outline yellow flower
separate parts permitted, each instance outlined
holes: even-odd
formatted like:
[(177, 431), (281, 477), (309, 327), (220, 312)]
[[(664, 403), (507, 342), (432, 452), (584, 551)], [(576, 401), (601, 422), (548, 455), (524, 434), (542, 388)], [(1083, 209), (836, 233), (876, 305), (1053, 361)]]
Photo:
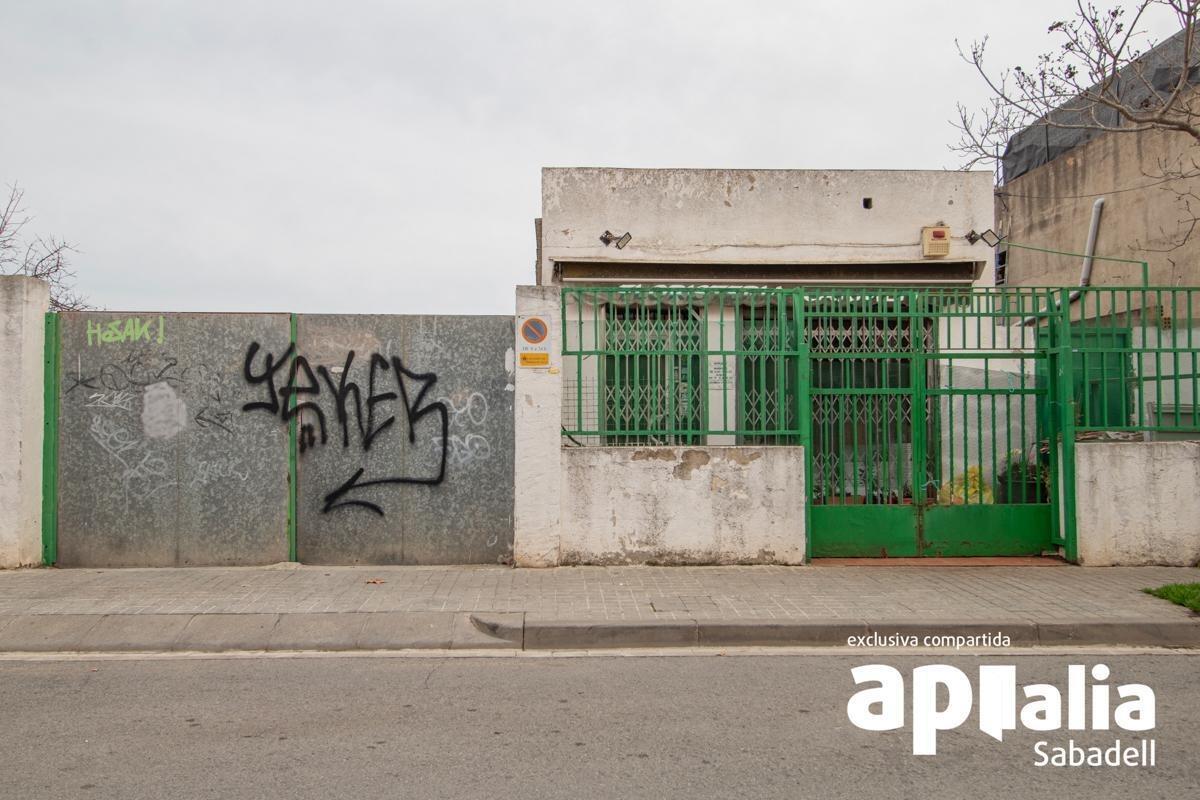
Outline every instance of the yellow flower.
[(982, 471), (979, 466), (971, 466), (966, 471), (955, 476), (953, 480), (942, 484), (938, 492), (938, 503), (942, 505), (983, 504), (994, 504), (994, 497), (991, 487), (983, 481)]

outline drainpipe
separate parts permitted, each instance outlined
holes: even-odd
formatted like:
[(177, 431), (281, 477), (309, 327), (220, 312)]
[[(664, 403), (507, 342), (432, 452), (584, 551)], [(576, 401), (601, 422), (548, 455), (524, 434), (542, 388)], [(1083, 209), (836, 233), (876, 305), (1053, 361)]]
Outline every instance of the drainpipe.
[[(1078, 285), (1082, 288), (1090, 286), (1099, 227), (1105, 198), (1101, 197), (1094, 201), (1091, 218)], [(1068, 304), (1077, 301), (1083, 292), (1077, 289), (1068, 295)], [(1036, 322), (1039, 318), (1035, 315), (1023, 319), (1021, 325), (1027, 326)], [(1060, 308), (1062, 304), (1056, 303), (1056, 308)]]
[[(1091, 220), (1085, 250), (1085, 254), (1078, 285), (1084, 287), (1090, 286), (1095, 251), (1100, 221), (1105, 198), (1101, 197), (1096, 199), (1093, 205)], [(1080, 297), (1081, 292), (1077, 290), (1070, 294), (1067, 302), (1073, 302)]]

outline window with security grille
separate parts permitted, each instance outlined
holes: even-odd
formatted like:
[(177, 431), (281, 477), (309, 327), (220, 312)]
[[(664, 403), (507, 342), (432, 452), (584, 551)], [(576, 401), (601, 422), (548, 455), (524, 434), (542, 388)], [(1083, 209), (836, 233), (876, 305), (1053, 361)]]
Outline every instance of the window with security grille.
[(701, 310), (689, 304), (674, 305), (657, 303), (653, 305), (608, 305), (606, 312), (602, 410), (606, 443), (612, 445), (664, 445), (701, 443), (705, 432), (705, 340)]
[(798, 333), (791, 307), (782, 315), (768, 304), (763, 307), (750, 306), (741, 310), (737, 382), (740, 437), (743, 444), (780, 444), (795, 445), (800, 443), (799, 425), (798, 391), (800, 376), (800, 358), (798, 354)]

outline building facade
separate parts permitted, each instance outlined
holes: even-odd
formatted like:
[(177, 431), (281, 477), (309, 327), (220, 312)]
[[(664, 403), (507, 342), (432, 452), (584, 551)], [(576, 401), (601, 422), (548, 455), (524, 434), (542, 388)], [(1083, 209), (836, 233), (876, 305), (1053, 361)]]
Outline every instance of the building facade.
[(994, 226), (991, 175), (959, 172), (546, 169), (534, 282), (516, 289), (515, 316), (445, 316), (76, 312), (46, 315), (46, 288), (27, 278), (2, 278), (0, 339), (7, 402), (0, 457), (0, 563), (99, 567), (258, 564), (284, 560), (331, 564), (511, 563), (527, 567), (579, 564), (803, 564), (813, 558), (1033, 555), (1051, 551), (1085, 563), (1190, 563), (1199, 558), (1200, 433), (1194, 414), (1200, 333), (1192, 311), (1196, 289), (994, 287), (991, 251), (976, 235)]
[[(996, 228), (1011, 242), (1036, 246), (1042, 250), (1000, 247), (998, 268), (1001, 282), (1016, 286), (1053, 286), (1078, 284), (1082, 272), (1079, 257), (1051, 252), (1084, 253), (1094, 217), (1097, 223), (1091, 284), (1104, 285), (1195, 286), (1200, 280), (1200, 143), (1186, 133), (1161, 130), (1098, 130), (1086, 128), (1087, 117), (1068, 104), (1057, 112), (1070, 127), (1031, 126), (1012, 137), (1001, 162), (1002, 184), (996, 189)], [(1184, 59), (1184, 40), (1182, 31), (1139, 58), (1139, 73), (1128, 67), (1121, 73), (1118, 94), (1131, 108), (1152, 100), (1151, 90), (1167, 97), (1176, 85)], [(1195, 85), (1200, 83), (1200, 48), (1192, 47), (1191, 90), (1185, 90), (1179, 103), (1194, 108), (1200, 101)], [(1096, 113), (1106, 126), (1123, 127), (1114, 112), (1101, 108)]]

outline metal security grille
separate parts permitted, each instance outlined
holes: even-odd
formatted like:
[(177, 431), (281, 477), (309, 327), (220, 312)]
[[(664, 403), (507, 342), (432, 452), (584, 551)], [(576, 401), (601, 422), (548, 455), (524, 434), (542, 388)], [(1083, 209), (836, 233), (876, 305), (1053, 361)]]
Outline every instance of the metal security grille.
[(768, 290), (650, 289), (565, 289), (564, 294), (564, 379), (563, 434), (567, 445), (728, 444), (798, 444), (802, 425), (796, 401), (802, 362), (794, 295)]
[(604, 324), (605, 355), (601, 364), (606, 444), (614, 445), (691, 443), (697, 441), (704, 411), (703, 378), (701, 360), (704, 338), (698, 310), (689, 304), (655, 305), (606, 305)]
[(1073, 447), (1086, 437), (1199, 438), (1197, 289), (1118, 288), (864, 289), (636, 288), (563, 290), (564, 445), (805, 445), (812, 548), (822, 555), (925, 555), (1033, 553), (1057, 544), (1073, 549), (1074, 497), (1059, 487), (1073, 486)]

